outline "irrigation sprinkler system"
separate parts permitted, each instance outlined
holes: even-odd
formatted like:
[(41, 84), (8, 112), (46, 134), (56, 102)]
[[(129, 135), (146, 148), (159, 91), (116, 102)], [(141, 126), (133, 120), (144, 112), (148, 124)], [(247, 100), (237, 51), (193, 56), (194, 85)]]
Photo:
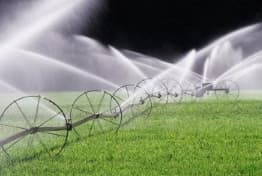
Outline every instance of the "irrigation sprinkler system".
[(172, 79), (164, 79), (160, 81), (155, 81), (150, 78), (147, 78), (140, 81), (136, 84), (136, 88), (139, 87), (143, 87), (147, 94), (149, 94), (152, 99), (152, 101), (158, 103), (162, 104), (173, 103), (179, 103), (182, 101), (183, 95), (183, 90), (181, 85), (176, 80)]
[[(49, 156), (54, 156), (59, 154), (64, 148), (68, 138), (68, 132), (74, 130), (78, 135), (77, 128), (80, 126), (91, 121), (93, 122), (88, 130), (89, 134), (93, 133), (97, 120), (103, 120), (107, 125), (102, 125), (100, 121), (98, 121), (98, 126), (102, 132), (112, 128), (117, 129), (120, 127), (122, 116), (122, 111), (119, 104), (111, 94), (105, 91), (87, 91), (78, 96), (74, 102), (73, 102), (70, 114), (70, 118), (67, 119), (62, 109), (54, 102), (46, 98), (39, 96), (26, 96), (15, 100), (5, 108), (0, 117), (0, 123), (2, 134), (9, 136), (0, 140), (0, 147), (9, 157), (10, 155), (8, 151), (17, 144), (28, 136), (30, 136), (30, 146), (34, 143), (40, 144), (41, 146)], [(92, 93), (103, 95), (97, 102), (91, 101), (90, 94)], [(55, 142), (56, 145), (54, 151), (47, 147), (50, 146), (50, 142), (54, 142), (54, 138), (59, 138)], [(111, 107), (104, 103), (106, 99), (110, 99)], [(82, 110), (84, 103), (88, 102), (88, 104)], [(75, 111), (83, 112), (85, 113), (81, 115)], [(90, 111), (86, 107), (91, 107)], [(56, 142), (61, 140), (60, 144)], [(16, 118), (21, 116), (21, 119)], [(84, 98), (84, 102), (82, 100)]]
[(120, 87), (113, 92), (113, 96), (122, 104), (122, 107), (125, 112), (130, 112), (130, 115), (133, 117), (142, 116), (147, 117), (150, 115), (152, 108), (152, 103), (151, 96), (143, 89), (139, 87), (134, 84), (127, 84), (129, 85), (124, 85)]
[(187, 88), (183, 90), (183, 94), (188, 96), (188, 95), (194, 98), (201, 98), (203, 97), (212, 95), (212, 92), (218, 100), (219, 99), (225, 99), (236, 100), (239, 98), (239, 94), (240, 92), (238, 84), (233, 81), (229, 80), (223, 80), (217, 83), (207, 82), (206, 82), (194, 85), (189, 88)]
[(40, 146), (41, 149), (50, 156), (55, 156), (61, 153), (66, 145), (70, 130), (79, 136), (78, 128), (83, 128), (89, 136), (99, 133), (105, 133), (109, 131), (117, 131), (122, 126), (130, 122), (137, 117), (148, 117), (152, 110), (153, 104), (181, 103), (184, 95), (188, 95), (194, 97), (202, 97), (209, 94), (210, 92), (214, 92), (217, 98), (223, 98), (226, 96), (235, 99), (239, 98), (239, 89), (237, 84), (232, 81), (222, 81), (216, 84), (208, 83), (201, 83), (201, 85), (190, 89), (182, 89), (182, 86), (175, 80), (171, 79), (167, 79), (152, 83), (151, 79), (144, 79), (136, 84), (132, 84), (121, 86), (112, 93), (106, 91), (96, 90), (86, 91), (79, 95), (73, 102), (71, 108), (69, 117), (67, 117), (61, 107), (50, 99), (40, 96), (25, 96), (12, 101), (3, 111), (0, 117), (0, 148), (9, 159), (12, 153), (16, 153), (17, 147), (21, 145), (27, 148), (30, 147), (33, 151), (35, 146)]

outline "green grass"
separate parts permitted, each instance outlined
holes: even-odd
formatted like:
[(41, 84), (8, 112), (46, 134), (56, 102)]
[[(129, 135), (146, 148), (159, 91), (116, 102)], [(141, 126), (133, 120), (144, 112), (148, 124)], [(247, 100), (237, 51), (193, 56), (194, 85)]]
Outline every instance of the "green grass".
[[(87, 137), (77, 140), (75, 135), (71, 133), (68, 144), (64, 152), (59, 156), (51, 159), (45, 155), (29, 156), (15, 160), (12, 164), (4, 162), (0, 163), (0, 175), (90, 175), (157, 175), (228, 175), (262, 175), (262, 101), (243, 100), (236, 104), (229, 102), (212, 102), (186, 103), (178, 105), (163, 105), (153, 109), (151, 116), (147, 119), (138, 119), (129, 125), (120, 130), (117, 134), (111, 133), (102, 135)], [(84, 128), (80, 130), (83, 135), (86, 132)]]

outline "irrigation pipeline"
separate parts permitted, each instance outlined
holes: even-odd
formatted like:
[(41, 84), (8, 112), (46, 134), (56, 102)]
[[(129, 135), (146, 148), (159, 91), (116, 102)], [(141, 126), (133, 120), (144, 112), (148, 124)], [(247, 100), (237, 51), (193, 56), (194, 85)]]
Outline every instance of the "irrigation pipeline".
[[(65, 125), (43, 126), (48, 122), (53, 120), (55, 116), (53, 116), (46, 121), (42, 122), (39, 126), (33, 125), (29, 122), (28, 118), (22, 109), (18, 104), (18, 102), (23, 100), (27, 101), (27, 97), (32, 98), (33, 96), (22, 97), (15, 100), (5, 108), (4, 112), (0, 115), (0, 127), (9, 129), (13, 127), (17, 129), (18, 127), (22, 131), (16, 132), (12, 132), (14, 133), (3, 139), (0, 139), (0, 147), (6, 154), (5, 146), (29, 135), (34, 135), (40, 133), (49, 133), (61, 131), (67, 131), (67, 133), (64, 140), (65, 142), (61, 148), (63, 149), (67, 140), (68, 132), (91, 121), (99, 119), (106, 120), (112, 123), (113, 127), (118, 129), (121, 125), (122, 119), (122, 115), (127, 113), (130, 110), (138, 111), (137, 107), (142, 107), (139, 112), (136, 112), (136, 117), (148, 110), (149, 115), (151, 113), (152, 103), (152, 98), (159, 99), (163, 97), (173, 96), (173, 98), (183, 97), (183, 95), (197, 96), (198, 97), (204, 96), (204, 94), (210, 91), (219, 92), (229, 96), (232, 98), (237, 99), (239, 95), (239, 88), (237, 84), (231, 81), (224, 81), (214, 85), (211, 83), (207, 83), (203, 84), (199, 87), (193, 86), (191, 88), (187, 88), (183, 90), (176, 90), (172, 89), (175, 85), (172, 85), (170, 90), (167, 85), (162, 85), (162, 86), (166, 92), (163, 92), (163, 90), (158, 90), (154, 92), (149, 92), (144, 89), (145, 97), (138, 97), (138, 102), (134, 102), (130, 103), (123, 107), (119, 105), (127, 100), (122, 99), (115, 94), (122, 89), (118, 89), (113, 95), (105, 91), (87, 91), (82, 94), (76, 98), (72, 105), (69, 119), (66, 118), (62, 109), (56, 104), (52, 101), (46, 98), (44, 98), (45, 101), (52, 104), (56, 108), (58, 112), (57, 114), (63, 114), (65, 122)], [(110, 97), (110, 103), (106, 102), (109, 107), (107, 111), (99, 112), (99, 109), (95, 112), (92, 102), (89, 98), (88, 93), (103, 93), (102, 98), (106, 96)], [(9, 118), (5, 118), (6, 113), (10, 110), (11, 112), (13, 105), (17, 107), (22, 114), (24, 119), (30, 127), (21, 127), (15, 124), (16, 121), (11, 122), (14, 124), (10, 125), (9, 124), (2, 122)], [(74, 108), (80, 110), (84, 112), (89, 112), (76, 107), (82, 96), (86, 97), (93, 111), (90, 115), (86, 115), (74, 121), (73, 112)], [(35, 96), (39, 98), (37, 104), (36, 114), (34, 118), (34, 122), (36, 121), (39, 108), (40, 96)], [(131, 95), (128, 91), (126, 97), (128, 98), (137, 94), (133, 92)], [(146, 87), (146, 85), (140, 86), (136, 84), (135, 89), (139, 87)], [(103, 98), (98, 106), (101, 107), (103, 102)], [(128, 90), (126, 86), (122, 86), (123, 90)], [(113, 122), (109, 119), (118, 120), (118, 122)], [(122, 124), (125, 124), (131, 120), (127, 119), (129, 120)], [(116, 104), (112, 107), (113, 102)], [(141, 96), (139, 92), (137, 96)], [(149, 102), (149, 106), (147, 106), (147, 102)], [(179, 87), (183, 87), (180, 84)], [(121, 100), (123, 102), (117, 102)], [(176, 84), (179, 82), (175, 81)], [(220, 95), (216, 94), (218, 96)]]
[[(102, 115), (104, 119), (105, 118), (109, 118), (113, 117), (111, 115), (101, 114), (96, 114), (86, 117), (85, 118), (74, 123), (66, 123), (66, 126), (48, 127), (32, 127), (28, 129), (26, 129), (18, 133), (3, 140), (0, 140), (0, 146), (3, 146), (18, 139), (28, 135), (31, 134), (39, 133), (44, 132), (61, 131), (66, 130), (70, 131), (74, 128), (76, 128), (81, 125), (82, 125), (87, 122), (92, 120), (100, 118)], [(118, 115), (119, 117), (119, 113), (117, 113), (114, 115), (115, 119)]]

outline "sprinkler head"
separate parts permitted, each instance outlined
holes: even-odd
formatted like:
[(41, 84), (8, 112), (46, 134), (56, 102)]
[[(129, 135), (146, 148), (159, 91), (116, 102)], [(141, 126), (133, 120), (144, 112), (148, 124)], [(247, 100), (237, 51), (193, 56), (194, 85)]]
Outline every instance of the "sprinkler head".
[(139, 102), (142, 104), (146, 103), (145, 102), (141, 97)]

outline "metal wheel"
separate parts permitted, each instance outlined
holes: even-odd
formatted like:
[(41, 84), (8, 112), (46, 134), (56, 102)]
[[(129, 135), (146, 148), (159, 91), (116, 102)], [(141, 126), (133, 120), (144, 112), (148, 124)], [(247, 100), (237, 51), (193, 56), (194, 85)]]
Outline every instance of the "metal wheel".
[(117, 99), (121, 106), (125, 104), (131, 104), (127, 101), (135, 92), (135, 85), (133, 84), (127, 84), (129, 85), (124, 85), (115, 90), (112, 95)]
[(122, 86), (116, 90), (115, 91), (113, 94), (113, 95), (120, 103), (125, 117), (125, 121), (126, 121), (130, 118), (134, 118), (140, 116), (147, 117), (150, 115), (152, 108), (152, 103), (149, 95), (142, 89), (132, 84), (128, 84), (130, 85), (126, 85)]
[(163, 95), (165, 98), (166, 103), (180, 103), (182, 101), (183, 95), (183, 90), (181, 85), (176, 80), (172, 79), (165, 79), (161, 81), (161, 84), (165, 87), (166, 91), (163, 91), (163, 93), (166, 92), (166, 95)]
[(151, 114), (152, 108), (152, 103), (151, 96), (141, 88), (139, 89), (140, 88), (136, 86), (136, 90), (134, 94), (131, 98), (132, 106), (132, 112), (134, 117), (141, 116), (141, 117), (145, 117), (147, 118)]
[(154, 82), (149, 78), (142, 80), (136, 84), (136, 89), (144, 89), (146, 93), (150, 96), (152, 103), (154, 103), (154, 105), (159, 104), (167, 103), (167, 98), (168, 90), (166, 86), (164, 85), (162, 81), (158, 81)]
[(217, 99), (219, 100), (223, 99), (224, 100), (237, 100), (239, 97), (239, 88), (238, 84), (230, 80), (223, 80), (214, 85), (215, 94)]
[(59, 154), (63, 149), (67, 141), (68, 135), (68, 125), (67, 120), (63, 111), (59, 106), (49, 99), (39, 96), (26, 96), (15, 100), (6, 107), (2, 113), (0, 117), (0, 149), (8, 156), (15, 155), (19, 157), (23, 157), (25, 155), (32, 155), (33, 152), (37, 153), (45, 153), (49, 156), (55, 156)]
[(108, 132), (113, 131), (118, 131), (121, 125), (122, 119), (122, 111), (118, 102), (116, 98), (106, 91), (98, 90), (88, 91), (84, 92), (75, 99), (73, 103), (71, 108), (70, 115), (72, 123), (72, 126), (74, 130), (78, 135), (83, 136), (87, 132), (89, 136)]
[(136, 83), (135, 88), (135, 89), (138, 88), (138, 89), (143, 88), (145, 91), (146, 92), (149, 94), (152, 94), (152, 86), (148, 85), (153, 80), (150, 78), (145, 78)]

